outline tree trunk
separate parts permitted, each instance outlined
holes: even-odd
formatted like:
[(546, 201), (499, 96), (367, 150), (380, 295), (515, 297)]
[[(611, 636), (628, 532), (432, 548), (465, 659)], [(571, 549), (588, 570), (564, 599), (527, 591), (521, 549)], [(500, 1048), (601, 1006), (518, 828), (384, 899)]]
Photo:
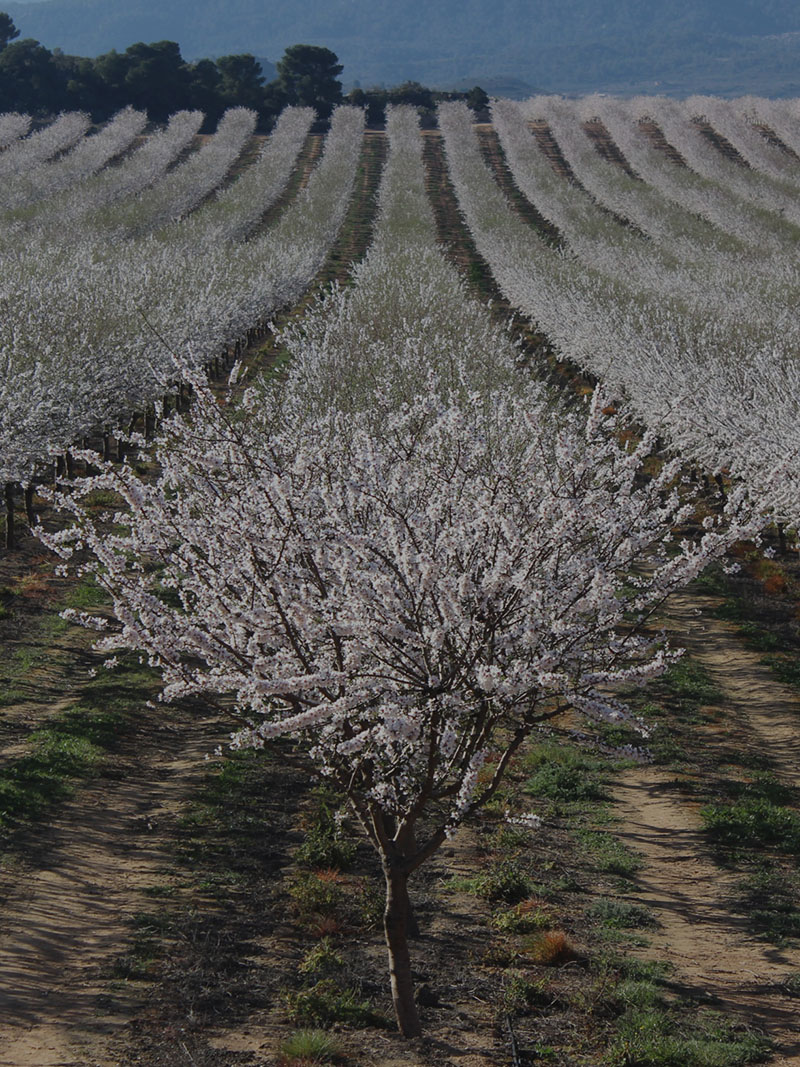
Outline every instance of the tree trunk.
[(414, 995), (407, 931), (410, 908), (408, 893), (408, 875), (404, 872), (399, 872), (387, 865), (385, 869), (386, 885), (386, 904), (384, 916), (384, 928), (388, 952), (392, 994), (398, 1028), (405, 1038), (421, 1036), (422, 1030)]
[(14, 487), (12, 483), (6, 483), (5, 489), (6, 525), (5, 546), (8, 551), (15, 549), (14, 497)]
[(779, 542), (779, 549), (781, 556), (786, 556), (788, 549), (787, 540), (785, 530), (785, 524), (779, 521), (776, 525)]
[(33, 507), (34, 489), (32, 485), (27, 485), (24, 490), (24, 495), (25, 507), (28, 524), (32, 527), (35, 525), (36, 519)]

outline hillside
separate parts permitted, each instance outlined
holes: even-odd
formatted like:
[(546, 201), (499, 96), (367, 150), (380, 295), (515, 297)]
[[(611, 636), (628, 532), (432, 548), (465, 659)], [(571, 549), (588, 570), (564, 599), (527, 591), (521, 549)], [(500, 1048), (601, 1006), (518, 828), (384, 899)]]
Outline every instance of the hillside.
[(797, 91), (800, 53), (800, 8), (789, 0), (667, 0), (663, 3), (616, 0), (511, 0), (491, 4), (484, 0), (443, 0), (423, 6), (413, 0), (268, 0), (230, 0), (221, 18), (219, 4), (209, 0), (46, 0), (38, 3), (5, 3), (24, 37), (35, 37), (47, 46), (86, 56), (126, 47), (134, 41), (178, 40), (187, 59), (247, 51), (277, 59), (287, 45), (301, 41), (330, 46), (345, 64), (345, 83), (394, 84), (409, 78), (436, 85), (479, 82), (498, 89), (509, 86), (521, 93), (534, 88), (558, 91), (641, 89), (789, 94)]

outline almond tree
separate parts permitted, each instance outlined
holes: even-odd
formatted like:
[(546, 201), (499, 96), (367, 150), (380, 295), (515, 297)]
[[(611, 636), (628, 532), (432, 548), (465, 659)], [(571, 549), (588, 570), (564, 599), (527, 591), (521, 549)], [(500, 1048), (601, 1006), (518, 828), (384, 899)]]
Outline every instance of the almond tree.
[[(63, 501), (78, 517), (75, 528), (48, 539), (65, 556), (79, 543), (94, 555), (87, 567), (113, 599), (118, 626), (100, 647), (141, 649), (163, 673), (165, 700), (212, 692), (232, 697), (237, 725), (233, 746), (260, 748), (279, 735), (295, 735), (316, 769), (342, 791), (382, 864), (386, 898), (384, 924), (397, 1025), (406, 1037), (422, 1032), (413, 994), (407, 933), (410, 877), (463, 821), (492, 797), (513, 755), (531, 731), (569, 705), (597, 720), (631, 720), (612, 690), (658, 673), (670, 659), (663, 643), (641, 634), (642, 625), (670, 591), (691, 578), (739, 532), (710, 519), (701, 541), (672, 543), (672, 528), (691, 513), (673, 461), (645, 480), (643, 470), (653, 440), (626, 448), (615, 434), (617, 416), (604, 417), (598, 398), (587, 413), (555, 417), (539, 386), (519, 384), (455, 399), (432, 378), (428, 390), (384, 411), (291, 415), (300, 405), (271, 410), (270, 392), (247, 391), (242, 408), (221, 407), (198, 378), (191, 420), (172, 419), (157, 449), (158, 477), (148, 484), (127, 467), (107, 468)], [(127, 505), (114, 518), (116, 533), (97, 527), (80, 500), (95, 488), (114, 489)]]

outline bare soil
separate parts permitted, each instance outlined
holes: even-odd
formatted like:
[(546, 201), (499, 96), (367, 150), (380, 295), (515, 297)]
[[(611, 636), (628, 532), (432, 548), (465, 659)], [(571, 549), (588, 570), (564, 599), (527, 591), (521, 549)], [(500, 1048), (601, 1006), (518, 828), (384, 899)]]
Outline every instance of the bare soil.
[(168, 858), (163, 847), (188, 789), (206, 754), (226, 735), (218, 719), (159, 721), (159, 712), (150, 709), (150, 716), (99, 778), (68, 803), (48, 827), (26, 834), (0, 869), (0, 895), (3, 901), (0, 936), (0, 1063), (5, 1067), (113, 1064), (103, 1051), (108, 1035), (125, 1025), (136, 1005), (136, 995), (129, 983), (109, 983), (110, 967), (128, 936), (130, 920), (143, 906), (142, 889), (162, 880)]
[[(646, 955), (674, 963), (678, 980), (700, 998), (710, 997), (722, 1007), (740, 1012), (749, 1022), (762, 1028), (776, 1042), (776, 1065), (800, 1065), (800, 1023), (796, 1000), (787, 993), (787, 981), (800, 972), (800, 950), (796, 947), (777, 948), (752, 934), (746, 917), (730, 908), (737, 876), (715, 862), (701, 827), (696, 805), (688, 801), (675, 778), (656, 767), (627, 771), (615, 792), (616, 835), (646, 858), (646, 865), (636, 879), (638, 896), (656, 915), (659, 923)], [(713, 617), (707, 609), (715, 602), (684, 595), (671, 597), (664, 621), (672, 632), (674, 643), (683, 645), (721, 691), (722, 730), (734, 729), (755, 757), (767, 756), (777, 776), (787, 785), (800, 785), (800, 695), (777, 681), (756, 652), (748, 650), (730, 625)], [(701, 733), (697, 744), (706, 743)]]

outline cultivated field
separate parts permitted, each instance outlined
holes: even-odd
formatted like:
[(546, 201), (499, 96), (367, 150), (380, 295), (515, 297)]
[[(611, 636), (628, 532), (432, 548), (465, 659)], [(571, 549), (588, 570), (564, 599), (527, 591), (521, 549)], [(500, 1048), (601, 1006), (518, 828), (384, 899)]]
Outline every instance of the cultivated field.
[(73, 113), (31, 134), (26, 116), (0, 115), (0, 481), (5, 487), (5, 550), (0, 560), (0, 1067), (230, 1065), (677, 1067), (800, 1064), (800, 820), (797, 737), (800, 712), (799, 385), (800, 106), (794, 101), (595, 97), (493, 102), (491, 124), (477, 124), (464, 104), (442, 104), (437, 129), (421, 131), (413, 109), (392, 109), (385, 130), (365, 129), (362, 111), (340, 107), (323, 134), (309, 109), (287, 109), (269, 138), (254, 137), (254, 113), (230, 110), (212, 137), (198, 137), (202, 115), (181, 112), (159, 131), (130, 109), (96, 132)]

